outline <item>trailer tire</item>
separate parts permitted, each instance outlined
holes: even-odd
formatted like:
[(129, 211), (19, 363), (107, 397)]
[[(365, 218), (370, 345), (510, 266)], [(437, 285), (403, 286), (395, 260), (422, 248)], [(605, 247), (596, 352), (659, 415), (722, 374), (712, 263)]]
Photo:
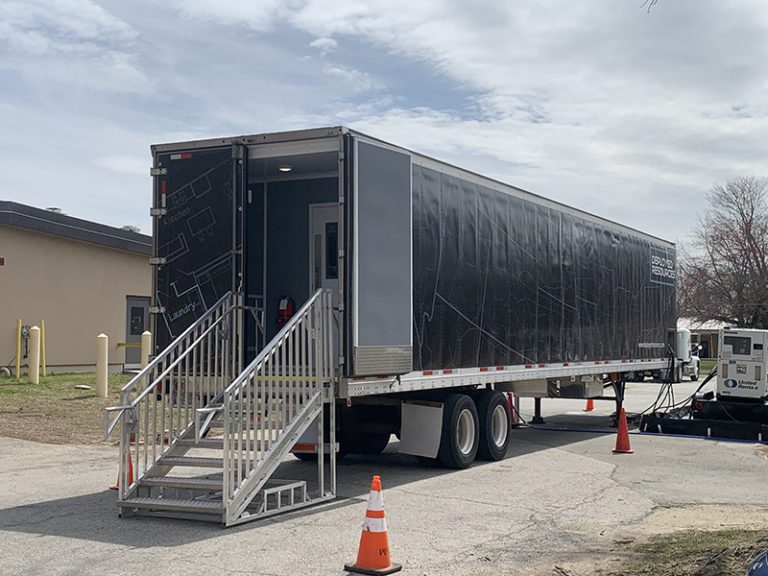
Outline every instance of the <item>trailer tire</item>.
[(490, 461), (498, 461), (505, 458), (510, 438), (511, 421), (506, 398), (501, 392), (490, 390), (485, 390), (475, 398), (479, 417), (480, 430), (478, 450), (478, 459)]
[(477, 409), (474, 402), (469, 396), (462, 394), (453, 394), (448, 396), (444, 403), (441, 441), (437, 459), (441, 465), (448, 468), (463, 469), (469, 467), (476, 457), (479, 443), (479, 426)]

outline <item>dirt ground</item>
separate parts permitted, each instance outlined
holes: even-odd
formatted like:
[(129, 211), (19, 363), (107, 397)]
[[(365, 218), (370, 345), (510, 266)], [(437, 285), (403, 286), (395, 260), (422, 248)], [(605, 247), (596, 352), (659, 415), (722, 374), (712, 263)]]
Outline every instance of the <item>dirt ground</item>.
[[(658, 508), (640, 523), (616, 530), (600, 531), (605, 540), (601, 545), (584, 551), (576, 556), (557, 558), (551, 566), (543, 567), (536, 576), (744, 576), (751, 560), (768, 549), (768, 508), (752, 506), (714, 505), (698, 505)], [(586, 526), (575, 529), (590, 530)]]
[[(42, 378), (39, 385), (31, 385), (25, 377), (18, 380), (14, 378), (0, 379), (0, 436), (16, 438), (52, 444), (91, 444), (103, 442), (103, 408), (118, 403), (119, 391), (131, 378), (126, 374), (109, 374), (109, 396), (105, 399), (98, 398), (96, 393), (95, 374), (91, 373), (56, 374)], [(92, 387), (86, 390), (75, 388), (79, 385)]]

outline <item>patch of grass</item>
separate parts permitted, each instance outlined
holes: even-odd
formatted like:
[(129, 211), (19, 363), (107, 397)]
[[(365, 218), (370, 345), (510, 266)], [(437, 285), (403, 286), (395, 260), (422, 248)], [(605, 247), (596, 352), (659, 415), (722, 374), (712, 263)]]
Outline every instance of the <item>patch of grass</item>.
[(714, 359), (701, 359), (700, 362), (700, 374), (704, 376), (708, 375), (715, 366), (718, 360)]
[(628, 562), (627, 567), (618, 572), (611, 572), (608, 576), (744, 576), (750, 560), (768, 549), (768, 534), (764, 531), (756, 531), (732, 529), (717, 531), (688, 531), (670, 535), (653, 537), (649, 542), (634, 547), (635, 558)]
[[(131, 379), (130, 375), (110, 374), (107, 399), (98, 398), (96, 391), (95, 373), (70, 373), (41, 377), (39, 385), (31, 384), (26, 377), (0, 379), (0, 436), (5, 436), (55, 444), (70, 443), (100, 443), (103, 425), (103, 408), (117, 404), (120, 389)], [(77, 390), (76, 385), (89, 385), (91, 390)]]

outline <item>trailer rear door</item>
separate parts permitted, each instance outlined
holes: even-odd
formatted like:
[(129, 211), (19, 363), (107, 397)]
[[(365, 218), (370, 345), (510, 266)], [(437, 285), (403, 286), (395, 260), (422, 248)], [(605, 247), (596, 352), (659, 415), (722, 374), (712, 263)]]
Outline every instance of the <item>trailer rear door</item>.
[(211, 148), (170, 150), (166, 147), (154, 151), (154, 253), (155, 273), (153, 278), (155, 314), (153, 325), (156, 350), (161, 350), (227, 292), (237, 290), (241, 280), (243, 193), (246, 150), (239, 144)]
[(353, 314), (353, 371), (355, 375), (370, 375), (408, 373), (412, 368), (412, 264), (411, 158), (407, 152), (359, 137), (355, 138), (354, 167)]

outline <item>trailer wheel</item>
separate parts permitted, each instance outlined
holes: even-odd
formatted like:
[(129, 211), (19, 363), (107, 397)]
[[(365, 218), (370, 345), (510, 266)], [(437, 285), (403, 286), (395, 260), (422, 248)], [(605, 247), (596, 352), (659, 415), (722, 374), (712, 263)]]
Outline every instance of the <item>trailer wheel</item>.
[(438, 453), (438, 459), (441, 465), (449, 468), (460, 469), (465, 469), (474, 461), (477, 454), (479, 439), (478, 413), (475, 404), (469, 396), (462, 394), (452, 394), (446, 398), (443, 409), (442, 432), (440, 447)]
[(476, 399), (477, 409), (479, 415), (480, 431), (478, 451), (478, 458), (491, 461), (499, 461), (505, 457), (510, 438), (510, 416), (505, 396), (500, 392), (485, 389)]

